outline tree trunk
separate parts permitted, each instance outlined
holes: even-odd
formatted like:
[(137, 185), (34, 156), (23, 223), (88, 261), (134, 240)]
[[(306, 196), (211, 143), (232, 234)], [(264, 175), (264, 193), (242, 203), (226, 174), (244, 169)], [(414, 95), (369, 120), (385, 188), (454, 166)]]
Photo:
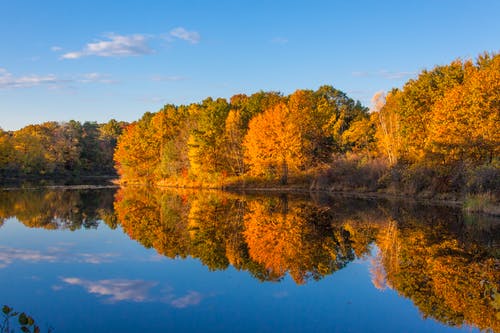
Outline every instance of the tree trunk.
[(282, 185), (286, 185), (288, 180), (288, 167), (286, 159), (283, 159), (282, 164), (282, 172), (281, 183)]

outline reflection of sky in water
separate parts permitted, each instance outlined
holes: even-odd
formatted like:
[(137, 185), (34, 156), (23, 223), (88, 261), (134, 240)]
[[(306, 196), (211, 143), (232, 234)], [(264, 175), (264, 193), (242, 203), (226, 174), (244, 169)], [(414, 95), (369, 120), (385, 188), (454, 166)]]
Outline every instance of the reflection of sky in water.
[(226, 271), (210, 271), (196, 259), (172, 260), (157, 255), (154, 249), (146, 249), (119, 230), (111, 230), (101, 223), (97, 230), (55, 231), (26, 228), (11, 218), (0, 229), (0, 301), (32, 315), (42, 327), (52, 326), (59, 332), (138, 332), (161, 331), (192, 332), (379, 332), (456, 332), (456, 328), (448, 327), (431, 319), (424, 320), (410, 300), (402, 298), (393, 290), (387, 289), (382, 292), (373, 286), (370, 259), (356, 261), (317, 282), (311, 281), (304, 285), (298, 285), (288, 276), (278, 283), (263, 283), (251, 277), (249, 273), (229, 267)]
[[(159, 282), (153, 281), (118, 279), (92, 281), (73, 277), (60, 278), (66, 285), (78, 286), (82, 287), (89, 293), (104, 297), (106, 302), (113, 303), (122, 301), (145, 302), (160, 302), (167, 303), (176, 308), (184, 308), (191, 306), (197, 305), (203, 300), (203, 295), (195, 291), (188, 291), (184, 296), (176, 297), (173, 293), (171, 287), (165, 286), (160, 290), (152, 290), (159, 286)], [(55, 286), (54, 290), (62, 290), (65, 288), (60, 286)]]
[(0, 246), (0, 268), (3, 268), (17, 261), (25, 261), (34, 263), (47, 262), (77, 262), (95, 264), (100, 264), (109, 262), (118, 255), (112, 253), (72, 253), (70, 248), (54, 247), (49, 247), (45, 250), (34, 250), (22, 248), (16, 248)]

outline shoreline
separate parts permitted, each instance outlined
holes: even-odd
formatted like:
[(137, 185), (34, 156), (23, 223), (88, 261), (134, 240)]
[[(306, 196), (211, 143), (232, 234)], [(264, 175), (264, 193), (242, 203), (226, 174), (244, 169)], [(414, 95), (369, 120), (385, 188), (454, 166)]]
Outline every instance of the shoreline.
[[(199, 186), (180, 186), (161, 184), (131, 183), (126, 183), (115, 177), (85, 177), (88, 179), (101, 179), (106, 181), (100, 184), (93, 183), (89, 184), (43, 184), (44, 181), (57, 181), (57, 179), (37, 179), (41, 184), (31, 184), (27, 179), (28, 185), (23, 187), (22, 180), (19, 180), (18, 184), (0, 184), (0, 191), (31, 190), (43, 189), (64, 190), (91, 190), (108, 189), (124, 187), (137, 187), (150, 186), (162, 190), (174, 189), (179, 190), (216, 191), (241, 194), (282, 194), (323, 195), (363, 199), (399, 201), (438, 206), (444, 206), (462, 208), (466, 214), (478, 214), (496, 217), (500, 217), (500, 206), (494, 204), (490, 209), (484, 210), (472, 210), (466, 207), (467, 203), (467, 198), (459, 199), (451, 199), (449, 194), (444, 193), (440, 196), (449, 198), (429, 197), (424, 197), (416, 195), (378, 191), (336, 190), (320, 189), (303, 186), (285, 185), (287, 186), (279, 185), (263, 187), (225, 186), (209, 186), (205, 185)], [(75, 179), (60, 179), (61, 182), (73, 180)]]

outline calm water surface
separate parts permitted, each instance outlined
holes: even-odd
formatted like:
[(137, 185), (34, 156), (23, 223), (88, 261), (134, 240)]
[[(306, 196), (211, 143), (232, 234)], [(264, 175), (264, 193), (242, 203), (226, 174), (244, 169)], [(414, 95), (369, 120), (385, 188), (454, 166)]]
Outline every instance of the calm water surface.
[(44, 332), (149, 332), (455, 332), (500, 331), (499, 257), (500, 220), (466, 217), (453, 208), (416, 206), (407, 204), (328, 197), (241, 195), (206, 192), (163, 192), (138, 188), (89, 190), (28, 190), (0, 191), (0, 302), (31, 315)]

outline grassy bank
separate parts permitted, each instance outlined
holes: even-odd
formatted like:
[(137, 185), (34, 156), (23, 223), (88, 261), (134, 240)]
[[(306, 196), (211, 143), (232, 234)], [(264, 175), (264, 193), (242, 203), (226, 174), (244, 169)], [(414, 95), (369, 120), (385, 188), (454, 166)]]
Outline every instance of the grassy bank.
[(490, 193), (483, 193), (479, 194), (467, 195), (463, 203), (463, 209), (468, 213), (477, 213), (495, 216), (500, 216), (500, 205), (498, 200), (495, 196)]
[(383, 159), (373, 159), (367, 160), (353, 156), (349, 158), (339, 158), (329, 165), (322, 168), (294, 174), (289, 177), (287, 184), (282, 184), (277, 177), (255, 177), (247, 176), (233, 177), (211, 176), (194, 178), (186, 177), (174, 177), (163, 179), (155, 184), (160, 187), (211, 189), (220, 189), (232, 191), (303, 192), (341, 193), (349, 196), (366, 197), (402, 198), (424, 202), (437, 202), (453, 205), (462, 205), (466, 212), (500, 216), (500, 167), (492, 165), (473, 167), (458, 165), (451, 168), (440, 168), (423, 165), (400, 165), (389, 166)]

